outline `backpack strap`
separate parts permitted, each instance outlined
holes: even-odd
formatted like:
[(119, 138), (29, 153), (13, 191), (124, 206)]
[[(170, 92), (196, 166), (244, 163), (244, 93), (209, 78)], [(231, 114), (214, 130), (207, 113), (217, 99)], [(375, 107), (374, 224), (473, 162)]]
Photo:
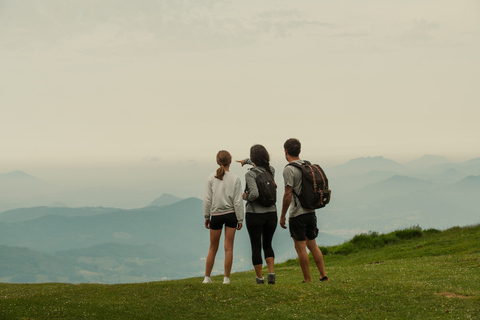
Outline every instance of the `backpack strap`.
[[(293, 162), (289, 162), (286, 166), (290, 165), (298, 168), (301, 169), (302, 164), (300, 164), (297, 162), (291, 161)], [(305, 163), (302, 165), (311, 165), (311, 163), (310, 162), (306, 160), (301, 160)]]
[[(299, 169), (302, 175), (302, 180), (303, 178), (303, 173), (302, 164), (300, 164), (297, 162), (291, 161), (293, 162), (289, 162), (286, 166), (288, 166), (290, 165)], [(292, 185), (292, 192), (296, 197), (296, 199), (298, 199), (299, 202), (299, 196), (294, 190)], [(306, 165), (310, 165), (310, 162), (305, 160), (302, 160)]]

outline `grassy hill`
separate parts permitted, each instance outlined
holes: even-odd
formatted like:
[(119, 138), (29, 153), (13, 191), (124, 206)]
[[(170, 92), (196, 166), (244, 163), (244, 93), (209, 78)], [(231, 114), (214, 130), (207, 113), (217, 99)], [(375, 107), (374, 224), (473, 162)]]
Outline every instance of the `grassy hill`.
[(214, 284), (204, 285), (201, 278), (134, 284), (103, 285), (93, 284), (0, 284), (0, 319), (319, 319), (323, 318), (332, 319), (478, 319), (480, 315), (480, 226), (456, 227), (443, 231), (412, 228), (385, 234), (370, 233), (357, 236), (342, 245), (324, 248), (327, 273), (331, 280), (327, 282), (302, 283), (301, 271), (296, 260), (290, 260), (276, 266), (277, 285), (254, 285), (254, 271), (232, 274), (231, 285), (222, 285), (222, 276), (213, 277)]

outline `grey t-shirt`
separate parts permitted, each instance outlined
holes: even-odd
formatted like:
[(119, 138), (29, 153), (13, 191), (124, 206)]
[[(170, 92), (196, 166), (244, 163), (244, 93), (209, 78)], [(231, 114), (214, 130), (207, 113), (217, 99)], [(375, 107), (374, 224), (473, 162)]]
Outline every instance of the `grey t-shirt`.
[[(291, 165), (286, 165), (283, 171), (284, 182), (285, 186), (291, 186), (293, 189), (292, 200), (289, 209), (289, 218), (297, 217), (298, 216), (307, 213), (315, 212), (315, 210), (303, 208), (296, 194), (300, 193), (302, 189), (302, 171), (298, 168)], [(292, 162), (296, 162), (300, 164), (304, 164), (303, 160), (296, 160)]]

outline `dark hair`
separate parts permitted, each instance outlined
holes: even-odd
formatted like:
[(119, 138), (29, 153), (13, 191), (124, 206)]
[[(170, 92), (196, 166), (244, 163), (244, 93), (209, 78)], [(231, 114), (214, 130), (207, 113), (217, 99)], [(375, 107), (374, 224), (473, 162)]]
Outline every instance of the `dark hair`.
[(265, 168), (265, 169), (273, 175), (272, 171), (271, 171), (269, 162), (270, 160), (269, 154), (265, 147), (261, 145), (257, 144), (253, 146), (252, 146), (250, 150), (250, 159), (256, 166)]
[(229, 166), (231, 162), (232, 158), (229, 152), (225, 150), (222, 150), (218, 152), (216, 157), (217, 163), (217, 164), (221, 166), (217, 169), (216, 173), (215, 178), (221, 179), (222, 181), (226, 171), (225, 167)]
[(294, 138), (289, 138), (284, 144), (284, 148), (290, 156), (294, 157), (298, 157), (300, 153), (301, 149), (301, 144), (299, 140)]

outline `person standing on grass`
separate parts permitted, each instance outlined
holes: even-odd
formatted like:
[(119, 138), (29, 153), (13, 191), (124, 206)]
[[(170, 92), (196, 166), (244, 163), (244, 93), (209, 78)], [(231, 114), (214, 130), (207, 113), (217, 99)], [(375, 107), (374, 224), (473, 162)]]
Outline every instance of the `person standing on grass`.
[[(297, 196), (302, 191), (302, 170), (292, 165), (286, 165), (283, 172), (285, 187), (280, 220), (280, 224), (282, 228), (286, 229), (286, 215), (289, 210), (289, 228), (291, 236), (294, 242), (294, 246), (298, 256), (299, 262), (304, 278), (304, 282), (311, 282), (310, 267), (309, 258), (307, 248), (311, 253), (316, 266), (320, 274), (320, 281), (328, 281), (326, 274), (322, 252), (317, 245), (315, 240), (318, 235), (317, 220), (315, 210), (303, 208)], [(301, 144), (298, 139), (290, 138), (284, 144), (284, 148), (286, 159), (289, 163), (293, 162), (304, 163), (299, 157), (301, 149)]]
[(206, 261), (205, 276), (203, 283), (211, 283), (211, 274), (218, 249), (223, 227), (225, 224), (225, 236), (224, 247), (225, 251), (224, 272), (224, 277), (223, 284), (230, 284), (230, 276), (233, 260), (233, 250), (235, 233), (242, 228), (244, 214), (241, 182), (237, 175), (233, 174), (229, 170), (232, 158), (228, 151), (222, 150), (217, 153), (216, 161), (220, 167), (208, 177), (204, 193), (203, 208), (203, 212), (205, 220), (205, 227), (210, 230), (210, 245)]
[[(276, 186), (274, 183), (274, 168), (269, 164), (270, 160), (268, 152), (264, 146), (258, 144), (251, 147), (250, 152), (250, 158), (238, 161), (242, 166), (246, 164), (255, 166), (245, 173), (246, 189), (243, 198), (246, 202), (246, 226), (250, 237), (252, 253), (252, 261), (256, 275), (256, 284), (265, 284), (265, 281), (262, 271), (263, 264), (262, 255), (262, 246), (268, 270), (267, 284), (275, 284), (274, 261), (275, 256), (272, 246), (272, 241), (277, 225), (278, 219), (276, 205)], [(271, 197), (267, 200), (261, 194), (256, 179), (259, 174), (263, 174), (268, 173), (266, 177), (271, 180), (273, 187), (271, 189), (275, 196)]]

